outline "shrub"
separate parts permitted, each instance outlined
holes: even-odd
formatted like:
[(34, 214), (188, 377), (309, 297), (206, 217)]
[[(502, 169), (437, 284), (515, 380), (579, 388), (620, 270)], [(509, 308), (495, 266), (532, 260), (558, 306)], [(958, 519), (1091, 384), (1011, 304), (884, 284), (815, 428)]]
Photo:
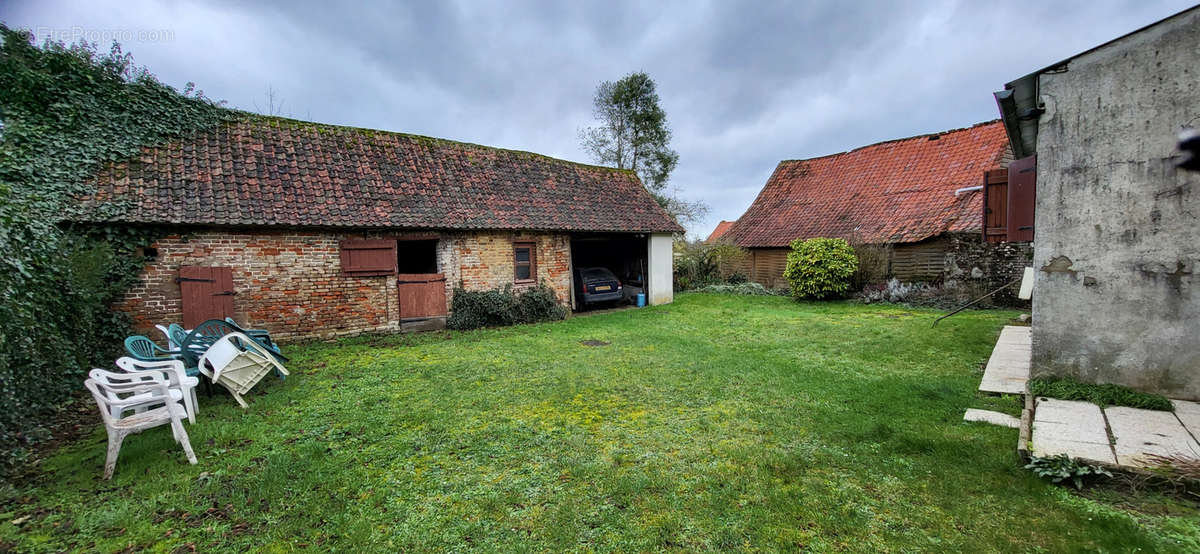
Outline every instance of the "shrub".
[(733, 275), (738, 265), (746, 256), (745, 250), (726, 242), (714, 243), (677, 241), (675, 245), (674, 272), (675, 290), (690, 290), (723, 282), (722, 275)]
[(1135, 390), (1115, 384), (1095, 384), (1082, 382), (1068, 377), (1040, 377), (1029, 380), (1028, 385), (1030, 394), (1065, 400), (1079, 400), (1091, 402), (1102, 407), (1119, 406), (1165, 411), (1174, 411), (1174, 406), (1168, 399), (1160, 395)]
[(869, 285), (880, 283), (886, 281), (891, 250), (890, 245), (866, 243), (859, 237), (854, 237), (849, 241), (859, 263), (852, 280), (852, 286), (856, 289), (861, 289)]
[(849, 288), (851, 279), (858, 267), (858, 260), (848, 242), (844, 239), (815, 238), (806, 240), (796, 239), (791, 244), (792, 251), (788, 255), (784, 276), (790, 286), (792, 295), (796, 300), (809, 299), (823, 299), (842, 296)]
[(537, 286), (526, 290), (517, 296), (516, 307), (515, 323), (522, 324), (565, 319), (567, 311), (566, 307), (559, 304), (554, 291), (543, 282)]
[(455, 289), (451, 307), (451, 314), (447, 321), (447, 328), (463, 330), (556, 320), (560, 320), (566, 317), (566, 308), (560, 305), (553, 290), (543, 283), (539, 284), (520, 293), (516, 293), (511, 285), (487, 291), (468, 291), (461, 288)]

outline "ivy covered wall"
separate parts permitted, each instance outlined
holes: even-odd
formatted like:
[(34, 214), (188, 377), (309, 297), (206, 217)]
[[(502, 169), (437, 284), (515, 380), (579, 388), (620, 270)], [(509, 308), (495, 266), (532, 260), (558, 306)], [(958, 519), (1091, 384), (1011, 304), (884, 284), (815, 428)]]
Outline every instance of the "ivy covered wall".
[[(49, 410), (80, 389), (88, 368), (110, 366), (128, 332), (127, 317), (108, 308), (131, 282), (142, 262), (133, 251), (155, 239), (152, 229), (70, 226), (73, 199), (103, 163), (133, 156), (143, 147), (208, 129), (240, 115), (187, 88), (181, 92), (161, 83), (149, 72), (132, 64), (131, 57), (114, 44), (108, 52), (100, 52), (94, 44), (33, 43), (32, 34), (0, 25), (0, 321), (0, 473), (24, 461), (30, 445), (44, 434), (38, 424)], [(116, 203), (105, 208), (116, 214), (125, 207)]]

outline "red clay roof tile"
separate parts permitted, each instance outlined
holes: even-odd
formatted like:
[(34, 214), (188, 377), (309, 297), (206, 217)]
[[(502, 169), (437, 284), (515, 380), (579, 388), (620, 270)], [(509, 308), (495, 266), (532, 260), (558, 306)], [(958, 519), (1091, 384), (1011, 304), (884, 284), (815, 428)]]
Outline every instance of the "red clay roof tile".
[(722, 220), (714, 229), (710, 235), (705, 239), (704, 243), (711, 243), (721, 238), (730, 228), (734, 222)]
[(1008, 143), (1002, 123), (998, 120), (956, 130), (878, 143), (848, 152), (810, 159), (782, 161), (748, 210), (726, 233), (741, 247), (786, 247), (793, 239), (820, 237), (856, 238), (871, 243), (912, 243), (947, 232), (980, 230), (982, 215), (982, 197), (977, 191), (955, 196), (956, 189), (982, 184), (983, 171), (1000, 166)]
[[(599, 232), (683, 232), (682, 228), (654, 201), (633, 172), (574, 163), (535, 154), (412, 135), (319, 124), (261, 116), (247, 116), (193, 137), (143, 149), (139, 157), (107, 166), (94, 178), (95, 191), (81, 198), (84, 221), (212, 225), (588, 231)], [(104, 207), (112, 203), (129, 207), (112, 217)]]

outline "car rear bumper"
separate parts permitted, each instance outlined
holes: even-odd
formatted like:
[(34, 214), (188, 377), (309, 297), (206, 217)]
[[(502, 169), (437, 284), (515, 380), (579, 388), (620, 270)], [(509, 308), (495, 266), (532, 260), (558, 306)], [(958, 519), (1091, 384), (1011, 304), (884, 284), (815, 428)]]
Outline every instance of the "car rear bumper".
[(582, 294), (584, 303), (591, 303), (618, 300), (624, 298), (624, 293), (620, 290), (616, 290), (618, 291), (595, 293), (586, 292)]

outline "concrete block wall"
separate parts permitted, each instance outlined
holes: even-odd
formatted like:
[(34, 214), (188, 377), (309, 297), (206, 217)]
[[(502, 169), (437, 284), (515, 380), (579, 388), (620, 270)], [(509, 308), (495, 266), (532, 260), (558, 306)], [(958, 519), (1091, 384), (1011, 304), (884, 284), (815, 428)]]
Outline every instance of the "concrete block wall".
[(649, 304), (656, 305), (671, 303), (673, 299), (673, 244), (674, 238), (672, 234), (657, 233), (650, 235), (648, 245), (648, 280)]
[(1193, 10), (1068, 61), (1065, 70), (1040, 75), (1040, 98), (1046, 110), (1039, 120), (1034, 266), (1038, 270), (1033, 299), (1033, 375), (1068, 375), (1092, 382), (1121, 384), (1182, 399), (1200, 400), (1200, 300), (1194, 276), (1200, 256), (1200, 175), (1175, 168), (1176, 138), (1182, 127), (1200, 125), (1200, 92), (1197, 54), (1200, 50), (1200, 10)]

